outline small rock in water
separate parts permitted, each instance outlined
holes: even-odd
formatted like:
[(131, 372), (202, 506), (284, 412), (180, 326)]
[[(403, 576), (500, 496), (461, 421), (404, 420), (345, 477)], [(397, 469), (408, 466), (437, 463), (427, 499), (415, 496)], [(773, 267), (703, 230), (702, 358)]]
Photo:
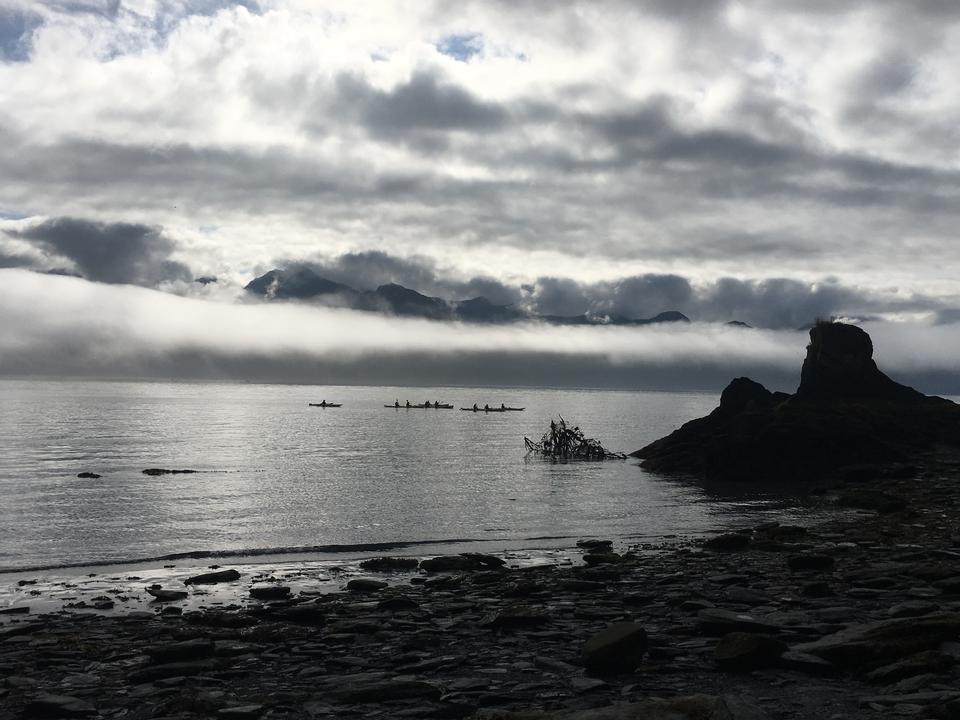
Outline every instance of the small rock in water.
[(84, 479), (100, 479), (102, 476), (99, 474), (91, 472), (81, 472), (77, 474), (77, 478)]
[(147, 589), (148, 594), (154, 597), (157, 602), (170, 602), (185, 599), (188, 595), (187, 591), (171, 590), (167, 590), (160, 588), (151, 587)]
[(413, 558), (379, 557), (365, 560), (360, 563), (360, 568), (367, 571), (374, 572), (390, 572), (416, 569), (420, 561)]
[(430, 573), (439, 572), (451, 572), (475, 570), (482, 568), (482, 564), (471, 558), (460, 556), (441, 556), (433, 558), (427, 559), (420, 562), (420, 569)]
[(240, 578), (240, 573), (234, 569), (229, 569), (221, 571), (197, 575), (184, 580), (184, 584), (213, 584), (223, 582), (228, 582), (236, 580)]
[(586, 539), (577, 541), (576, 546), (588, 551), (603, 552), (609, 551), (612, 546), (612, 541), (603, 539)]

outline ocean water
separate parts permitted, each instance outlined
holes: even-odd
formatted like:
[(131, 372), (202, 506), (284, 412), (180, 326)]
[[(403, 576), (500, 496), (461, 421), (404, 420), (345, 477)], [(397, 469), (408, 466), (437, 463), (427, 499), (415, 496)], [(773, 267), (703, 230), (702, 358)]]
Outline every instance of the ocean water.
[[(636, 460), (555, 464), (526, 454), (523, 436), (539, 437), (559, 414), (611, 449), (630, 452), (716, 407), (718, 396), (710, 394), (537, 389), (352, 387), (225, 384), (33, 381), (0, 380), (0, 569), (127, 561), (181, 553), (281, 553), (332, 545), (469, 540), (494, 548), (538, 544), (571, 545), (578, 536), (602, 536), (634, 541), (671, 534), (701, 533), (751, 518), (771, 507), (764, 500), (717, 498), (690, 484), (644, 473)], [(383, 408), (394, 401), (438, 400), (466, 407), (475, 403), (526, 407), (524, 412), (496, 414)], [(146, 476), (141, 471), (150, 467), (198, 470), (197, 474)], [(344, 404), (340, 409), (308, 407), (322, 400)], [(99, 473), (100, 479), (76, 478), (83, 471)]]

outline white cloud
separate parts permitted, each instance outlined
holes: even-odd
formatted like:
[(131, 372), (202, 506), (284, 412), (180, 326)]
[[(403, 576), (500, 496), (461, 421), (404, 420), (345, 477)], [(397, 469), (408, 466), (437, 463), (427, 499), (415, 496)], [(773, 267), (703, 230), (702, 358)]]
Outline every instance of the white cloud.
[[(153, 0), (131, 3), (0, 0), (0, 6), (40, 17), (28, 60), (0, 62), (0, 164), (5, 168), (0, 210), (40, 216), (69, 216), (161, 226), (180, 242), (187, 264), (240, 282), (282, 259), (378, 248), (402, 257), (422, 253), (462, 273), (518, 281), (551, 274), (591, 282), (647, 272), (676, 272), (705, 283), (719, 276), (819, 278), (829, 275), (856, 286), (956, 296), (955, 283), (943, 269), (960, 263), (955, 234), (960, 196), (960, 100), (953, 88), (953, 70), (960, 62), (959, 15), (893, 2), (845, 4), (741, 2), (668, 3), (428, 2), (359, 3), (345, 0), (266, 0), (248, 8), (230, 2)], [(443, 43), (452, 37), (470, 37), (471, 53), (457, 58)], [(217, 225), (217, 233), (200, 233), (199, 225)]]

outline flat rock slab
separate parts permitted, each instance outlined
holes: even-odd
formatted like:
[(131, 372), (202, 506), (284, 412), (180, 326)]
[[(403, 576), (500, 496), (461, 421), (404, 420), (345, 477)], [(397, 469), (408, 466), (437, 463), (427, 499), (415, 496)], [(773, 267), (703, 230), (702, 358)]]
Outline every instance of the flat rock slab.
[(234, 581), (240, 578), (240, 573), (233, 569), (201, 574), (185, 579), (183, 584), (214, 584), (224, 582), (229, 582)]
[(737, 631), (776, 634), (781, 630), (778, 625), (757, 618), (751, 615), (717, 608), (701, 609), (697, 614), (698, 626), (702, 634), (718, 636)]
[(157, 602), (170, 602), (182, 600), (187, 598), (189, 594), (185, 591), (175, 590), (168, 590), (160, 588), (147, 588), (147, 593), (154, 597)]
[(819, 640), (794, 646), (794, 650), (819, 656), (845, 669), (870, 669), (891, 663), (924, 650), (937, 649), (942, 641), (960, 638), (960, 613), (937, 613), (919, 617), (856, 625)]

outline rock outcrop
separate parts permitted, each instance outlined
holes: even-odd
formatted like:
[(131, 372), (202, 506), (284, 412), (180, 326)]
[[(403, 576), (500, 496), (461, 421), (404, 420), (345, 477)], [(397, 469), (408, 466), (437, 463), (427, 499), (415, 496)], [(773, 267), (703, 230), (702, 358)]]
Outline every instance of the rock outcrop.
[(706, 417), (693, 420), (667, 436), (632, 454), (643, 459), (642, 467), (655, 472), (692, 475), (711, 480), (779, 480), (792, 481), (818, 478), (850, 466), (875, 466), (907, 461), (914, 453), (942, 444), (960, 445), (960, 406), (943, 398), (931, 397), (896, 382), (879, 370), (873, 358), (873, 344), (868, 334), (859, 327), (840, 323), (819, 322), (812, 330), (796, 394), (772, 392), (748, 378), (734, 379), (722, 393), (719, 407)]

